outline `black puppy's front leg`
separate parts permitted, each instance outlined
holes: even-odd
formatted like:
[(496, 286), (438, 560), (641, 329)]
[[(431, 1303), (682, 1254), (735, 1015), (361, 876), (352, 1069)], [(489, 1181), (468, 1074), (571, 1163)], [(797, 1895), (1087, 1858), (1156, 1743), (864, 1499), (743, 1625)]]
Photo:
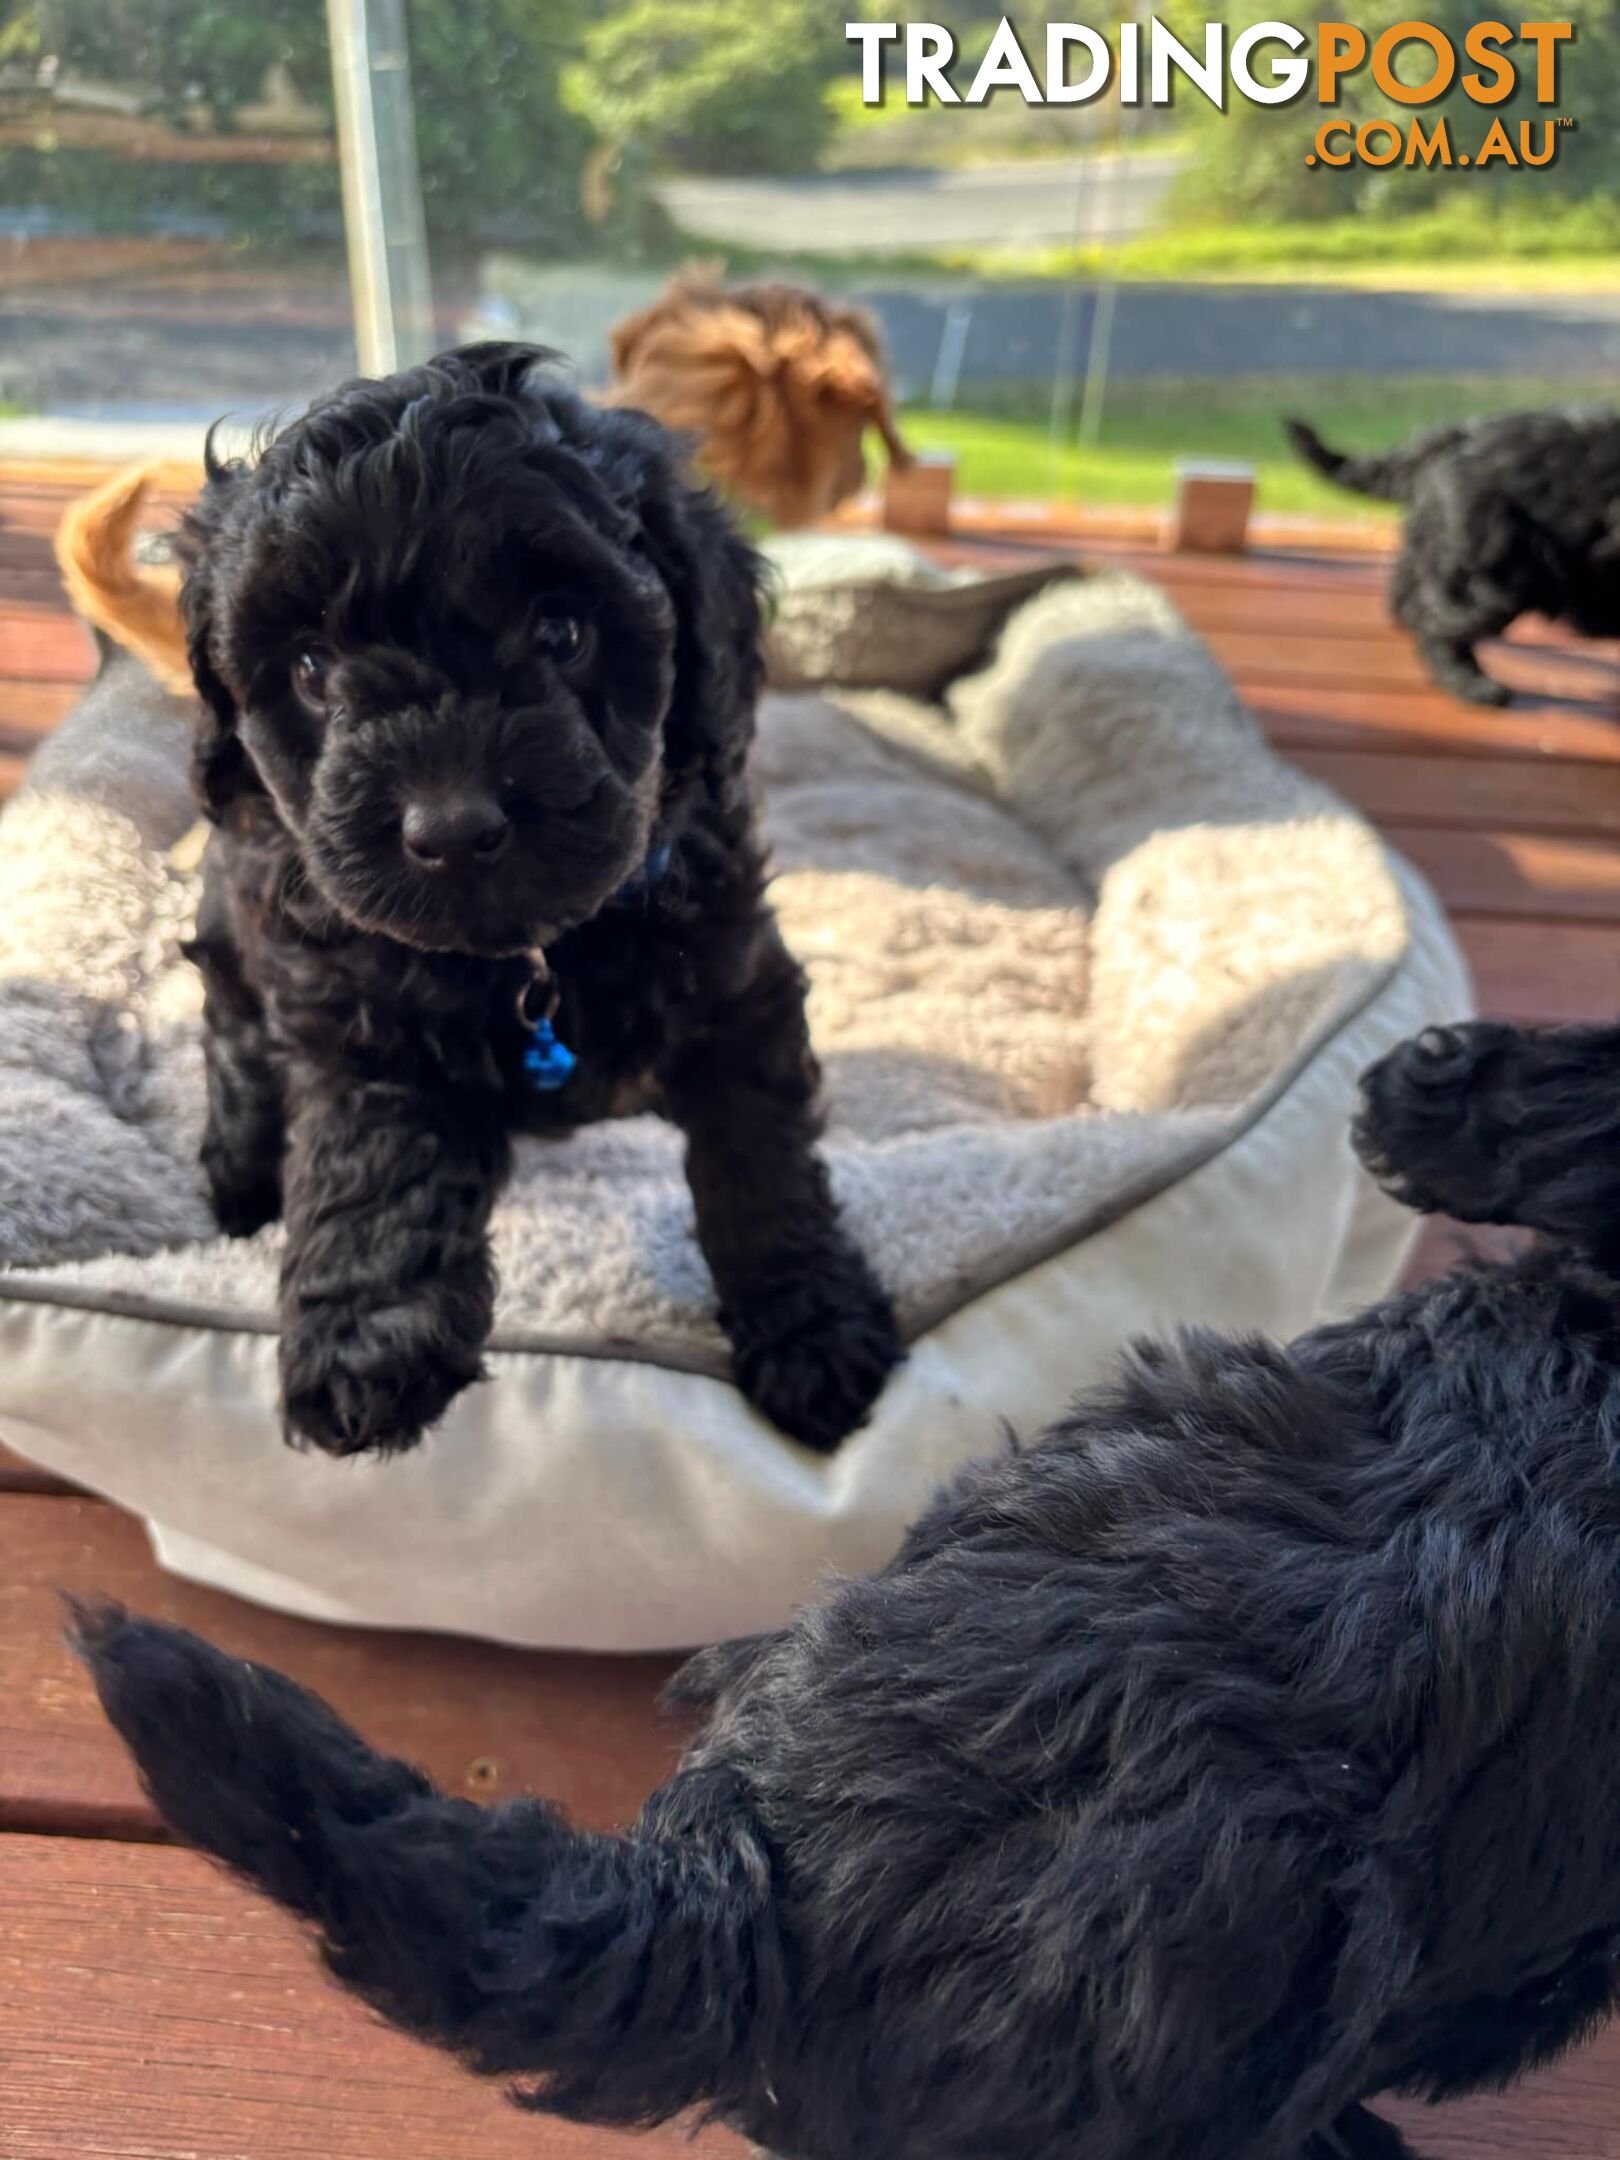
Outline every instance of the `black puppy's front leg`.
[(268, 1049), (263, 1015), (217, 1015), (212, 991), (205, 1005), (204, 1060), (207, 1090), (207, 1117), (200, 1157), (219, 1227), (230, 1237), (248, 1237), (282, 1213), (281, 1177), (285, 1134), (284, 1104)]
[(1449, 521), (1432, 502), (1414, 507), (1391, 586), (1391, 607), (1397, 621), (1410, 632), (1435, 684), (1468, 703), (1501, 707), (1512, 703), (1512, 690), (1486, 673), (1479, 664), (1476, 648), (1481, 641), (1501, 635), (1515, 619), (1520, 609), (1511, 595), (1457, 597), (1469, 582), (1456, 558), (1455, 526), (1463, 522), (1459, 513)]
[(465, 1386), (479, 1378), (492, 1319), (495, 1279), (486, 1233), (491, 1210), (509, 1163), (509, 1144), (495, 1108), (455, 1093), (322, 1071), (294, 1076), (295, 1111), (286, 1165), (287, 1250), (281, 1278), (281, 1370), (287, 1431), (335, 1454), (400, 1450), (414, 1443)]
[(732, 1342), (737, 1382), (746, 1398), (789, 1437), (828, 1452), (864, 1420), (902, 1353), (891, 1306), (862, 1252), (840, 1223), (824, 1163), (818, 1154), (817, 1069), (807, 1037), (802, 973), (768, 920), (754, 930), (750, 965), (741, 988), (709, 1005), (667, 1058), (660, 1075), (670, 1112), (684, 1130), (698, 1238), (718, 1291), (721, 1322)]
[(1354, 1137), (1364, 1160), (1400, 1199), (1425, 1212), (1445, 1212), (1465, 1221), (1522, 1226), (1573, 1242), (1607, 1266), (1620, 1265), (1620, 1026), (1525, 1027), (1481, 1021), (1427, 1031), (1398, 1047), (1363, 1076), (1363, 1106)]
[(207, 1115), (200, 1157), (219, 1227), (229, 1236), (249, 1236), (281, 1214), (281, 1179), (285, 1134), (285, 1109), (280, 1083), (271, 1054), (263, 1004), (245, 976), (220, 908), (210, 902), (205, 896), (195, 938), (184, 948), (204, 982), (204, 1059), (207, 1094)]

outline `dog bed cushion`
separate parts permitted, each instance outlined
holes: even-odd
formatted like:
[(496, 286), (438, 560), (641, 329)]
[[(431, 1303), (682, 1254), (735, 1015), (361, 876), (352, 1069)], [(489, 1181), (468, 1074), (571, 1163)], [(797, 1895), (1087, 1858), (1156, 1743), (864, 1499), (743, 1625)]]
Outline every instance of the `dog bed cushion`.
[(1213, 661), (1154, 587), (1107, 575), (1016, 593), (989, 661), (930, 704), (899, 692), (830, 687), (872, 680), (866, 639), (893, 639), (880, 577), (852, 619), (841, 581), (823, 581), (842, 629), (818, 628), (808, 590), (795, 613), (821, 689), (766, 698), (758, 759), (786, 933), (807, 964), (831, 1115), (826, 1148), (847, 1216), (894, 1292), (911, 1351), (868, 1425), (829, 1460), (800, 1451), (757, 1418), (730, 1386), (673, 1130), (648, 1116), (599, 1125), (560, 1143), (525, 1142), (495, 1226), (502, 1289), (488, 1381), (465, 1394), (425, 1444), (404, 1458), (339, 1462), (284, 1446), (277, 1417), (274, 1318), (279, 1229), (236, 1243), (216, 1235), (194, 1161), (202, 1111), (198, 981), (177, 950), (196, 894), (184, 763), (189, 714), (130, 662), (114, 665), (40, 753), (0, 828), (0, 1435), (26, 1455), (145, 1514), (161, 1559), (176, 1571), (313, 1616), (596, 1648), (682, 1646), (776, 1623), (826, 1569), (875, 1566), (951, 1467), (1052, 1415), (1137, 1333), (1193, 1320), (1289, 1333), (1385, 1289), (1407, 1250), (1411, 1222), (1358, 1171), (1345, 1139), (1358, 1069), (1397, 1038), (1468, 1009), (1466, 975), (1431, 897), (1353, 812), (1270, 751)]

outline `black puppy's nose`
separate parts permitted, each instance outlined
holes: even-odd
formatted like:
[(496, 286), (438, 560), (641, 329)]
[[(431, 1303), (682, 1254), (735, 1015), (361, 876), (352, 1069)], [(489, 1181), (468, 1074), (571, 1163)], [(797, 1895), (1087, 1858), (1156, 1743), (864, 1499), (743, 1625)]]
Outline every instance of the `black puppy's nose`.
[(482, 868), (495, 862), (504, 852), (511, 835), (511, 826), (497, 803), (488, 796), (471, 792), (415, 799), (405, 810), (402, 829), (405, 852), (420, 867), (431, 870)]

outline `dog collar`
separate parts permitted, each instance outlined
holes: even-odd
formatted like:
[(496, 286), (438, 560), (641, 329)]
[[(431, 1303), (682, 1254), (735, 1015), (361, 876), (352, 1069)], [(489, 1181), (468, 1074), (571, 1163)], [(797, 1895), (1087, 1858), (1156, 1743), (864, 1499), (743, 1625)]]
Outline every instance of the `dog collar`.
[[(532, 1037), (522, 1059), (528, 1083), (540, 1093), (556, 1093), (566, 1085), (578, 1065), (577, 1055), (557, 1038), (554, 1025), (561, 992), (544, 953), (537, 951), (529, 955), (530, 975), (518, 993), (517, 1008), (519, 1021)], [(672, 856), (672, 846), (666, 841), (651, 851), (641, 869), (613, 896), (613, 904), (645, 894), (666, 875)]]
[(523, 1057), (524, 1073), (531, 1086), (541, 1093), (557, 1092), (567, 1083), (577, 1064), (577, 1056), (556, 1037), (554, 1021), (560, 1000), (559, 987), (542, 952), (530, 954), (530, 976), (518, 993), (517, 1010), (519, 1021), (532, 1037)]
[(650, 851), (641, 869), (628, 880), (613, 897), (612, 904), (642, 896), (660, 881), (669, 869), (673, 852), (672, 844), (665, 841)]

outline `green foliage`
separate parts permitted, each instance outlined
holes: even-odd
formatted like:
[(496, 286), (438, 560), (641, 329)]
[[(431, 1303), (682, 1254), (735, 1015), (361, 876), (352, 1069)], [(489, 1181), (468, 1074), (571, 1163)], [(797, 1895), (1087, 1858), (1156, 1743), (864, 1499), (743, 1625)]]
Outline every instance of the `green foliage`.
[(0, 67), (36, 62), (43, 48), (37, 0), (0, 0)]
[[(425, 211), (432, 229), (453, 234), (490, 221), (513, 224), (543, 244), (577, 243), (584, 230), (578, 181), (591, 143), (590, 129), (560, 103), (559, 76), (578, 40), (580, 0), (406, 0)], [(300, 97), (329, 119), (334, 101), (322, 0), (11, 0), (0, 15), (0, 56), (56, 53), (68, 75), (133, 90), (173, 125), (227, 135), (237, 128), (241, 111), (262, 97), (270, 69), (282, 68)], [(74, 210), (111, 229), (132, 216), (173, 208), (222, 213), (253, 238), (287, 238), (313, 217), (330, 219), (339, 200), (334, 170), (304, 165), (240, 170), (228, 161), (132, 164), (70, 148), (11, 152), (5, 161), (9, 197)]]
[(458, 231), (491, 221), (510, 222), (544, 245), (578, 240), (583, 230), (579, 178), (592, 141), (589, 128), (560, 100), (560, 76), (578, 31), (575, 0), (407, 0), (419, 159), (427, 220), (438, 231)]
[(566, 75), (566, 100), (606, 141), (636, 144), (700, 170), (735, 173), (802, 169), (814, 163), (835, 125), (825, 92), (847, 64), (841, 13), (814, 0), (627, 0), (584, 30), (580, 58)]
[(302, 94), (320, 96), (326, 81), (324, 11), (312, 0), (128, 0), (36, 0), (44, 47), (60, 56), (65, 69), (97, 81), (147, 88), (160, 112), (178, 121), (202, 103), (210, 109), (215, 128), (230, 132), (240, 108), (258, 97), (271, 64), (283, 62)]
[[(1195, 154), (1182, 181), (1181, 202), (1201, 215), (1243, 218), (1257, 214), (1335, 218), (1354, 212), (1402, 217), (1459, 199), (1510, 197), (1524, 205), (1570, 195), (1620, 199), (1620, 146), (1615, 115), (1620, 108), (1620, 0), (1583, 0), (1562, 13), (1576, 24), (1576, 40), (1562, 48), (1559, 101), (1555, 109), (1538, 106), (1534, 94), (1534, 52), (1528, 45), (1509, 48), (1508, 57), (1520, 63), (1520, 87), (1506, 104), (1485, 108), (1468, 101), (1457, 84), (1430, 107), (1409, 107), (1383, 95), (1366, 66), (1342, 79), (1338, 104), (1330, 113), (1309, 97), (1287, 107), (1261, 107), (1233, 97), (1222, 115), (1195, 94), (1186, 100)], [(1304, 157), (1319, 122), (1336, 117), (1353, 125), (1387, 119), (1403, 129), (1417, 116), (1428, 126), (1443, 113), (1461, 145), (1473, 147), (1495, 116), (1503, 120), (1516, 143), (1518, 121), (1574, 115), (1580, 128), (1564, 140), (1553, 164), (1541, 170), (1494, 165), (1479, 171), (1363, 166), (1305, 169)], [(1483, 18), (1476, 0), (1433, 0), (1417, 14), (1452, 38), (1460, 56), (1465, 33)], [(1345, 15), (1372, 40), (1414, 13), (1405, 0), (1367, 0)], [(1255, 11), (1237, 0), (1197, 1), (1198, 19), (1224, 17), (1231, 37), (1251, 24)], [(1396, 57), (1397, 72), (1414, 82), (1425, 79), (1432, 61), (1421, 46), (1412, 45)], [(1184, 37), (1186, 0), (1161, 11)]]

